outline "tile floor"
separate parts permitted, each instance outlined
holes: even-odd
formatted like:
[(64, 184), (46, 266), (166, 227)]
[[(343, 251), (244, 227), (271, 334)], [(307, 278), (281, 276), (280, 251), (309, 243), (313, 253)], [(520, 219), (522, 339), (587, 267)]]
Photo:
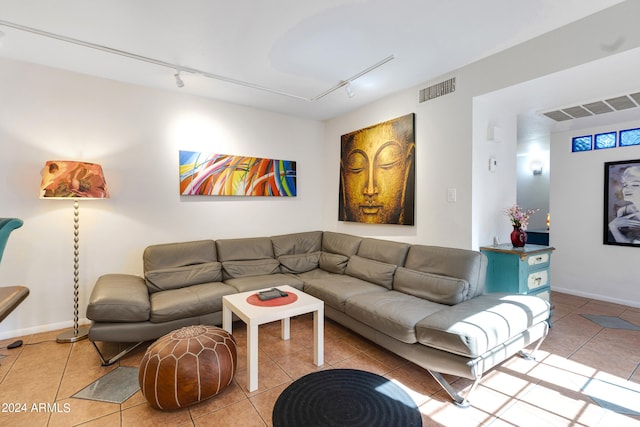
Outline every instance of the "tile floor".
[[(526, 361), (516, 356), (486, 374), (471, 398), (471, 407), (464, 409), (456, 407), (426, 371), (393, 355), (329, 320), (325, 322), (325, 368), (351, 368), (369, 370), (402, 384), (420, 407), (424, 426), (485, 426), (640, 426), (640, 416), (625, 415), (601, 407), (582, 391), (595, 384), (606, 384), (604, 400), (618, 404), (623, 410), (640, 412), (640, 331), (604, 328), (579, 314), (616, 316), (640, 327), (640, 309), (561, 294), (553, 292), (555, 311), (553, 327), (537, 356), (538, 362)], [(26, 342), (22, 348), (1, 351), (6, 357), (0, 360), (0, 426), (185, 426), (271, 426), (271, 410), (278, 396), (294, 379), (318, 369), (313, 363), (312, 348), (312, 316), (302, 316), (292, 320), (290, 341), (280, 341), (278, 323), (265, 325), (260, 328), (259, 389), (251, 394), (246, 389), (246, 334), (241, 322), (233, 325), (239, 348), (239, 369), (233, 383), (218, 396), (190, 408), (173, 412), (161, 412), (150, 408), (139, 391), (121, 405), (73, 398), (72, 395), (117, 366), (137, 366), (144, 352), (144, 348), (130, 355), (112, 367), (102, 367), (90, 343), (86, 340), (73, 344), (56, 344), (55, 339), (59, 331), (20, 337)], [(450, 378), (455, 389), (462, 391), (470, 385), (469, 380)], [(0, 346), (5, 346), (14, 340), (2, 340)]]

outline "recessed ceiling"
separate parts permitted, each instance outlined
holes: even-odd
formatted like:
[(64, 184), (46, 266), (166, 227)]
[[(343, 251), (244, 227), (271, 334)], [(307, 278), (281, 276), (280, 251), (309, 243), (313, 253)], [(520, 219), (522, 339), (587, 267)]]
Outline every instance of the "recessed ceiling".
[[(181, 1), (155, 0), (68, 0), (61, 2), (46, 0), (0, 0), (0, 20), (179, 66), (203, 71), (226, 79), (213, 79), (198, 73), (180, 72), (183, 88), (176, 87), (175, 69), (78, 45), (0, 24), (0, 57), (35, 63), (134, 84), (208, 97), (313, 119), (324, 119), (336, 116), (393, 93), (435, 78), (448, 72), (621, 2), (617, 0), (535, 0), (518, 2), (511, 0), (461, 0), (450, 2), (435, 0), (325, 0), (321, 2), (292, 0), (185, 0)], [(335, 90), (316, 100), (317, 96), (391, 56), (391, 60), (351, 81), (352, 98), (343, 90)], [(234, 80), (251, 83), (254, 87), (235, 84)]]

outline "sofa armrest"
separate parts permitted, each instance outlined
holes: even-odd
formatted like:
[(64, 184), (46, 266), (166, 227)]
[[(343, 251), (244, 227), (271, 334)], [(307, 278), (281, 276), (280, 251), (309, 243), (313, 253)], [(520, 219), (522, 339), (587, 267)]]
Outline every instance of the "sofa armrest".
[(150, 316), (150, 301), (148, 289), (143, 278), (135, 275), (119, 274), (109, 274), (99, 277), (92, 291), (87, 309), (87, 317), (94, 322), (131, 322), (148, 321)]

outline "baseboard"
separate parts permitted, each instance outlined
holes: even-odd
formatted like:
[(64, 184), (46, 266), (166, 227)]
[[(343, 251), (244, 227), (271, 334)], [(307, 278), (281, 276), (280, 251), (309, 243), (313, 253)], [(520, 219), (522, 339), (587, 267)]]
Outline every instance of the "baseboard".
[(573, 289), (567, 289), (552, 285), (551, 290), (557, 292), (586, 298), (596, 300), (618, 304), (638, 308), (640, 308), (640, 301), (623, 300), (604, 295), (590, 293), (577, 291)]
[[(71, 328), (73, 327), (73, 320), (69, 321), (40, 325), (28, 328), (19, 329), (3, 331), (0, 331), (0, 339), (7, 339), (27, 336), (28, 335), (64, 329)], [(86, 319), (80, 319), (78, 323), (80, 326), (89, 325), (90, 321)]]

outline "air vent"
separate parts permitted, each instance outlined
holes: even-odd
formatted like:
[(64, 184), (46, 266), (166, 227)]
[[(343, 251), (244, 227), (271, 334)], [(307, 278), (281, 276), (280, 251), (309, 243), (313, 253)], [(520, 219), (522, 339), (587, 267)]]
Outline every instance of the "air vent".
[(590, 116), (593, 114), (581, 106), (574, 106), (576, 107), (564, 108), (562, 111), (571, 116), (574, 118), (585, 117)]
[(553, 111), (545, 113), (542, 113), (546, 116), (556, 121), (563, 121), (570, 120), (574, 117), (572, 117), (565, 113), (559, 110), (557, 111)]
[(559, 122), (574, 119), (607, 113), (622, 110), (633, 108), (640, 106), (640, 91), (626, 95), (624, 95), (574, 106), (558, 108), (555, 110), (541, 113), (545, 116)]
[(636, 107), (636, 105), (631, 99), (626, 96), (622, 96), (605, 100), (607, 104), (608, 104), (616, 110), (621, 110)]
[(447, 80), (433, 85), (419, 91), (419, 101), (420, 103), (451, 93), (455, 91), (456, 79), (455, 77)]
[(584, 104), (584, 107), (590, 111), (595, 114), (600, 114), (607, 113), (613, 111), (613, 109), (607, 105), (607, 104), (602, 101), (596, 101), (598, 102), (587, 103), (589, 104)]

